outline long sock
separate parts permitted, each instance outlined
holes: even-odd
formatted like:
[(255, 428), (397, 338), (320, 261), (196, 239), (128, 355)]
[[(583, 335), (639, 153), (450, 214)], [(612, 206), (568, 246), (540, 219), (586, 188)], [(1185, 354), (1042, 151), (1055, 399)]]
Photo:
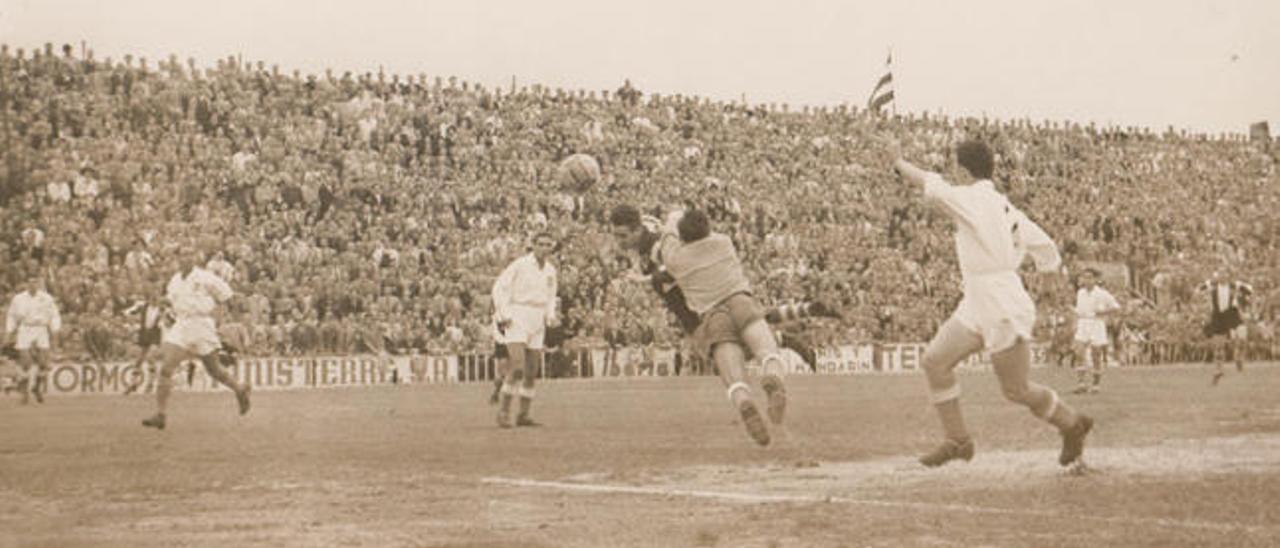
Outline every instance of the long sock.
[(1069, 406), (1061, 401), (1056, 392), (1045, 386), (1030, 382), (1028, 398), (1026, 404), (1032, 414), (1053, 425), (1062, 431), (1075, 426), (1079, 415)]
[(48, 380), (47, 375), (42, 373), (37, 375), (33, 388), (33, 392), (38, 401), (43, 401), (43, 397), (47, 392), (47, 388)]
[(532, 402), (532, 398), (525, 396), (521, 396), (519, 400), (519, 416), (527, 418), (531, 407)]
[(1093, 380), (1093, 385), (1095, 386), (1099, 386), (1101, 381), (1102, 375), (1101, 373), (1096, 373), (1096, 372), (1092, 374)]
[(157, 406), (157, 412), (162, 415), (166, 412), (167, 404), (171, 394), (173, 381), (171, 376), (162, 376), (158, 381), (156, 386)]
[(965, 424), (959, 403), (959, 398), (955, 398), (934, 404), (936, 409), (946, 437), (949, 439), (957, 441), (965, 441), (970, 439), (970, 435)]
[(1078, 418), (1078, 414), (1071, 408), (1065, 404), (1060, 403), (1051, 416), (1046, 420), (1060, 430), (1065, 430), (1073, 427), (1077, 424)]
[(237, 393), (244, 389), (230, 374), (227, 370), (212, 360), (215, 358), (202, 358), (201, 360), (208, 375), (220, 383), (226, 386)]

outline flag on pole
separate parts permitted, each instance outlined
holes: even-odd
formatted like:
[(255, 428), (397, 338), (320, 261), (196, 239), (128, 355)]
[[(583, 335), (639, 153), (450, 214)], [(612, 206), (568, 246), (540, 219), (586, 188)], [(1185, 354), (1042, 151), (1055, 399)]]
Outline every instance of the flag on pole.
[(885, 74), (880, 79), (874, 89), (868, 101), (868, 110), (873, 113), (878, 113), (881, 108), (894, 100), (894, 96), (893, 81), (891, 63), (892, 65), (892, 56), (891, 51), (886, 60)]

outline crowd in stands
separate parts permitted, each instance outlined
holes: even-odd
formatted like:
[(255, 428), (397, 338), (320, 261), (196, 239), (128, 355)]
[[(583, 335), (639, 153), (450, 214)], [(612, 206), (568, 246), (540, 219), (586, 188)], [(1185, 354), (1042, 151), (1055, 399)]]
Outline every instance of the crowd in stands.
[[(881, 139), (901, 140), (908, 158), (945, 171), (950, 147), (963, 137), (987, 139), (998, 154), (997, 177), (1011, 198), (1058, 241), (1070, 268), (1084, 261), (1123, 264), (1129, 288), (1111, 288), (1132, 303), (1121, 322), (1147, 340), (1187, 341), (1197, 335), (1208, 305), (1192, 289), (1215, 269), (1254, 283), (1259, 337), (1266, 337), (1280, 312), (1277, 153), (1241, 136), (915, 114), (874, 117), (851, 107), (792, 108), (643, 93), (628, 83), (619, 90), (498, 89), (435, 76), (334, 73), (306, 75), (230, 58), (202, 68), (192, 60), (112, 59), (49, 44), (35, 50), (0, 46), (0, 283), (7, 300), (22, 279), (44, 272), (64, 314), (63, 348), (100, 360), (128, 354), (136, 321), (121, 316), (129, 302), (162, 292), (179, 246), (199, 246), (239, 294), (223, 318), (225, 338), (258, 355), (369, 352), (465, 353), (491, 348), (489, 294), (493, 278), (539, 228), (557, 235), (565, 344), (680, 344), (678, 332), (646, 284), (630, 281), (635, 262), (615, 248), (605, 224), (609, 207), (629, 201), (652, 209), (680, 202), (707, 208), (720, 230), (733, 236), (762, 298), (769, 303), (821, 298), (841, 307), (843, 320), (814, 320), (804, 327), (818, 344), (926, 340), (959, 299), (959, 280), (949, 228), (890, 169)], [(1027, 276), (1041, 309), (1046, 338), (1075, 301), (1071, 277)], [(591, 154), (603, 165), (603, 179), (585, 194), (563, 192), (554, 181), (557, 161), (576, 152)]]

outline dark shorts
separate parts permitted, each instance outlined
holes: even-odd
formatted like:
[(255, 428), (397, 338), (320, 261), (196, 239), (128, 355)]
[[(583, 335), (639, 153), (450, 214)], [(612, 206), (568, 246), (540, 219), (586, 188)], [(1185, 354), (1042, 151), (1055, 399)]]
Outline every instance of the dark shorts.
[(138, 332), (137, 341), (138, 346), (144, 348), (152, 346), (158, 346), (161, 342), (161, 330), (158, 328), (151, 328), (149, 329), (142, 329)]
[(1228, 335), (1234, 329), (1244, 323), (1238, 309), (1232, 308), (1225, 311), (1212, 314), (1209, 321), (1205, 325), (1203, 329), (1204, 333), (1207, 337), (1212, 337), (1222, 335)]
[(493, 354), (495, 359), (507, 359), (509, 355), (506, 345), (502, 343), (495, 343), (494, 348)]
[(744, 329), (757, 321), (763, 321), (765, 316), (763, 308), (750, 293), (737, 293), (720, 302), (702, 316), (702, 321), (695, 332), (693, 339), (696, 351), (699, 355), (709, 357), (717, 344), (729, 342), (741, 344), (745, 353), (750, 351), (742, 341), (741, 334)]

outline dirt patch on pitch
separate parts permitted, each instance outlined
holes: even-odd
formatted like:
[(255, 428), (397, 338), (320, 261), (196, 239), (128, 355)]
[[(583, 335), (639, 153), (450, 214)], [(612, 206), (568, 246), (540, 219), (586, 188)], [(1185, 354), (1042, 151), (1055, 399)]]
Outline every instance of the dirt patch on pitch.
[(1063, 468), (1057, 464), (1057, 450), (980, 451), (971, 462), (952, 463), (941, 469), (926, 469), (909, 456), (854, 462), (822, 462), (803, 459), (764, 466), (699, 466), (670, 470), (576, 475), (565, 479), (571, 483), (625, 485), (674, 490), (692, 490), (765, 495), (791, 495), (808, 498), (892, 495), (900, 496), (917, 490), (960, 489), (977, 486), (1032, 487), (1037, 483), (1058, 482), (1075, 475), (1098, 475), (1117, 480), (1176, 476), (1180, 480), (1214, 475), (1280, 473), (1280, 435), (1258, 434), (1193, 440), (1183, 439), (1136, 447), (1090, 447), (1086, 454), (1084, 467)]

